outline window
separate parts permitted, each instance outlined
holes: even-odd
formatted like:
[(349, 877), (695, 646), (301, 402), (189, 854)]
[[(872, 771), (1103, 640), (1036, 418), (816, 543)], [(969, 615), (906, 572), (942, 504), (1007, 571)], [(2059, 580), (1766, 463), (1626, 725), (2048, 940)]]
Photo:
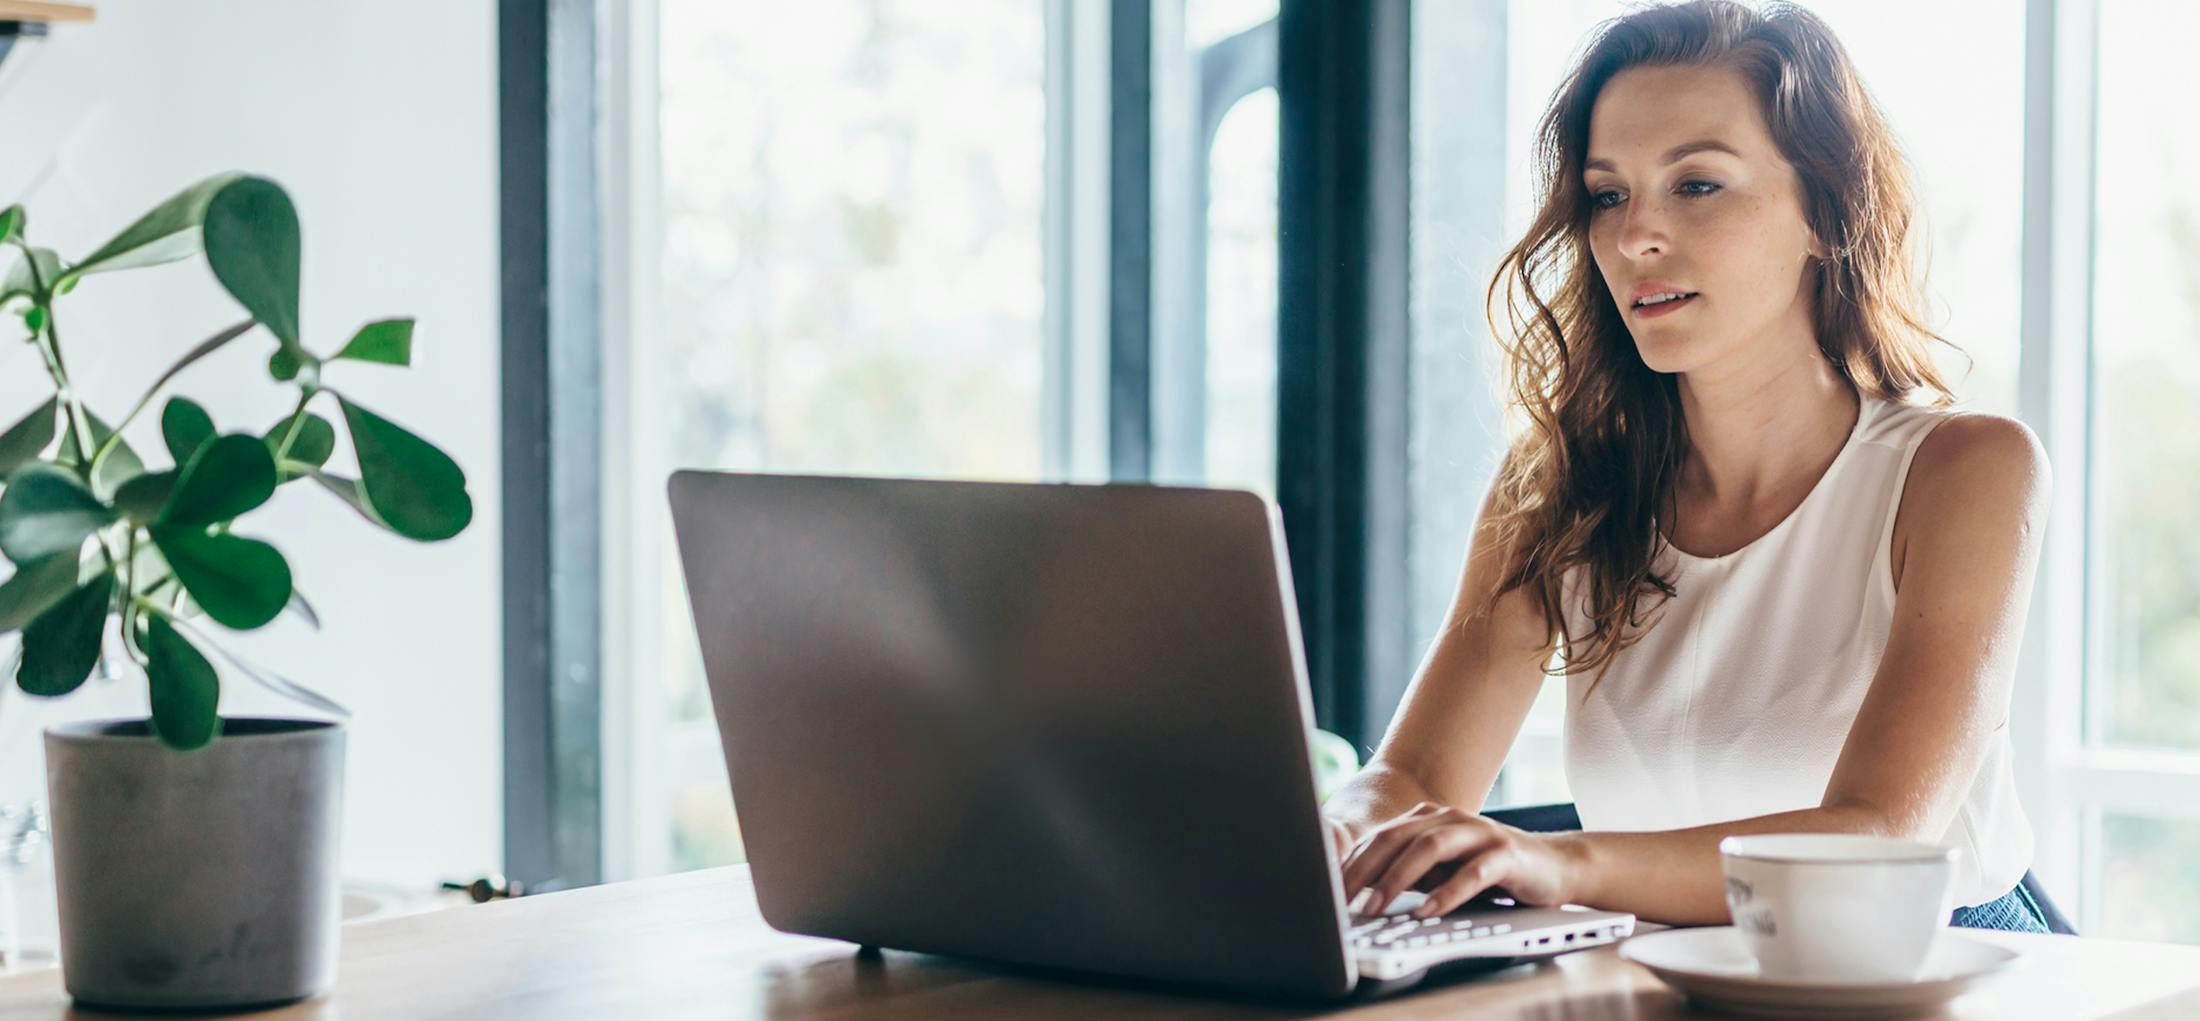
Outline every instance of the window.
[(635, 875), (743, 860), (662, 494), (665, 474), (678, 467), (1036, 480), (1049, 470), (1043, 439), (1061, 427), (1046, 339), (1047, 6), (1015, 0), (937, 5), (836, 0), (790, 5), (748, 0), (662, 0), (654, 33), (636, 18), (634, 176), (635, 232), (623, 367), (628, 398), (612, 435), (632, 504), (610, 518), (627, 555), (628, 599), (607, 599), (628, 639), (611, 672), (631, 678), (607, 740), (612, 756), (607, 843), (612, 875)]
[[(2092, 311), (2087, 478), (2057, 470), (2058, 485), (2086, 485), (2083, 747), (2093, 781), (2081, 784), (2083, 920), (2103, 936), (2200, 942), (2200, 904), (2193, 901), (2192, 867), (2200, 857), (2200, 535), (2190, 527), (2192, 508), (2200, 505), (2200, 438), (2192, 411), (2200, 391), (2200, 202), (2189, 185), (2200, 178), (2200, 130), (2189, 119), (2161, 116), (2163, 97), (2178, 94), (2184, 53), (2175, 42), (2200, 29), (2200, 13), (2185, 5), (2109, 0), (2098, 5), (2097, 93), (2094, 98)], [(2151, 788), (2153, 804), (2133, 804)]]
[[(631, 876), (741, 857), (662, 501), (663, 476), (677, 466), (1020, 479), (1102, 477), (1109, 462), (1108, 159), (1111, 16), (1151, 13), (1150, 447), (1139, 451), (1157, 481), (1277, 490), (1278, 0), (1153, 0), (1150, 8), (1077, 2), (824, 0), (810, 5), (662, 0), (618, 7), (630, 28), (614, 90), (613, 220), (629, 223), (610, 295), (614, 356), (607, 359), (607, 589), (606, 810), (608, 873)], [(2178, 901), (2200, 819), (2200, 559), (2178, 515), (2200, 501), (2200, 449), (2188, 410), (2200, 396), (2200, 207), (2179, 183), (2200, 177), (2200, 129), (2156, 114), (2177, 90), (2175, 41), (2200, 32), (2200, 14), (2137, 0), (2040, 0), (1987, 17), (1954, 0), (1907, 3), (1899, 26), (1868, 0), (1816, 0), (1902, 141), (1918, 189), (1930, 324), (1962, 349), (1937, 354), (1965, 407), (2024, 416), (2050, 448), (2059, 492), (2020, 666), (2014, 731), (2025, 803), (2041, 841), (2037, 869), (2063, 906), (2095, 935), (2200, 940), (2191, 905)], [(1505, 439), (1483, 297), (1497, 262), (1530, 215), (1530, 131), (1591, 29), (1631, 6), (1619, 0), (1416, 0), (1412, 12), (1406, 614), (1415, 643), (1433, 639), (1457, 582), (1468, 531)], [(1545, 685), (1490, 803), (1566, 801), (1560, 750), (1564, 684)], [(1966, 73), (1948, 79), (1940, 41), (1963, 38)], [(1366, 678), (1371, 692), (1402, 691), (1405, 677)], [(1379, 728), (1392, 706), (1363, 704)]]
[[(631, 226), (611, 317), (621, 349), (608, 384), (615, 500), (606, 517), (612, 622), (607, 639), (606, 814), (608, 875), (639, 875), (743, 860), (662, 496), (663, 476), (679, 467), (1025, 480), (1098, 477), (1106, 458), (1104, 322), (1089, 280), (1105, 230), (1105, 105), (1090, 101), (1107, 56), (1103, 6), (1006, 0), (957, 7), (837, 0), (801, 6), (662, 0), (632, 7), (612, 79), (625, 116), (615, 124), (615, 197)], [(1158, 0), (1154, 9), (1154, 481), (1275, 490), (1276, 128), (1272, 0)]]
[(2200, 392), (2200, 200), (2190, 189), (2200, 177), (2200, 129), (2157, 115), (2156, 99), (2178, 86), (2176, 31), (2200, 29), (2200, 14), (2187, 6), (2107, 3), (2101, 9), (2097, 142), (2092, 461), (2095, 509), (2091, 543), (2092, 639), (2086, 734), (2093, 743), (2200, 752), (2200, 535), (2189, 526), (2191, 508), (2200, 507), (2200, 432), (2193, 429), (2192, 407)]

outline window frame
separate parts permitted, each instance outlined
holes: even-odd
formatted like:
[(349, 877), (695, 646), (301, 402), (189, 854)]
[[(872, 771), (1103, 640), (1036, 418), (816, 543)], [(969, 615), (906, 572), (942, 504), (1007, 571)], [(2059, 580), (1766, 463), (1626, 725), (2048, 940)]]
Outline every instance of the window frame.
[(2097, 928), (2101, 921), (2102, 819), (2109, 812), (2184, 819), (2200, 819), (2200, 753), (2123, 749), (2097, 744), (2088, 732), (2086, 705), (2107, 681), (2093, 668), (2090, 572), (2099, 495), (2091, 462), (2094, 385), (2093, 284), (2097, 236), (2095, 186), (2099, 0), (2027, 0), (2022, 334), (2019, 361), (2020, 415), (2045, 446), (2056, 482), (2020, 658), (2011, 722), (2020, 798), (2032, 816), (2038, 840), (2034, 870), (2055, 897), (2074, 905), (2079, 929)]

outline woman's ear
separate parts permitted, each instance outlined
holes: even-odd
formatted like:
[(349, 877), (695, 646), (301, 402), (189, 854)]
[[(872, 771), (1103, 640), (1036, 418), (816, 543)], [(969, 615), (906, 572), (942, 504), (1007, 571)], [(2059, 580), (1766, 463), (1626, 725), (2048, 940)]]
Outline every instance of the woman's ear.
[(1822, 262), (1831, 259), (1830, 249), (1819, 238), (1815, 231), (1808, 231), (1809, 238), (1806, 248), (1806, 254), (1809, 259)]

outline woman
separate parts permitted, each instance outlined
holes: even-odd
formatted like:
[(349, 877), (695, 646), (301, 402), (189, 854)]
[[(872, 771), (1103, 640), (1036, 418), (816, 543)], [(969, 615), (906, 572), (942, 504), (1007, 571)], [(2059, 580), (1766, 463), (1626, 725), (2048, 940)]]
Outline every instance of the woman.
[[(1370, 765), (1324, 806), (1355, 904), (1373, 913), (1410, 888), (1429, 894), (1420, 915), (1444, 913), (1494, 886), (1527, 903), (1584, 903), (1678, 925), (1727, 922), (1717, 842), (1728, 834), (1811, 831), (1893, 835), (1960, 846), (1955, 923), (2045, 930), (2019, 883), (2031, 860), (2031, 832), (2014, 794), (2006, 723), (2015, 660), (2048, 501), (2048, 467), (2036, 438), (2013, 419), (1948, 411), (1952, 398), (1932, 363), (1909, 251), (1913, 197), (1897, 145), (1835, 37), (1806, 10), (1707, 1), (1636, 11), (1604, 25), (1539, 126), (1541, 211), (1490, 287), (1507, 286), (1509, 390), (1525, 421), (1484, 504), (1452, 608)], [(1584, 832), (1524, 833), (1477, 815), (1547, 669), (1568, 676), (1566, 763)]]

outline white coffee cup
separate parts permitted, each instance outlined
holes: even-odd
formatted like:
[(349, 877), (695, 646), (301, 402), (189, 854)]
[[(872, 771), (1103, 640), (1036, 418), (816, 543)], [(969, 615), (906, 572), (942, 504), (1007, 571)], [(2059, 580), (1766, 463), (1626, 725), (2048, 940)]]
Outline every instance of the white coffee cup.
[(1766, 978), (1841, 983), (1914, 980), (1918, 977), (1934, 942), (1951, 913), (1957, 849), (1918, 841), (1844, 834), (1768, 834), (1726, 837), (1720, 844), (1728, 904), (1736, 927)]

